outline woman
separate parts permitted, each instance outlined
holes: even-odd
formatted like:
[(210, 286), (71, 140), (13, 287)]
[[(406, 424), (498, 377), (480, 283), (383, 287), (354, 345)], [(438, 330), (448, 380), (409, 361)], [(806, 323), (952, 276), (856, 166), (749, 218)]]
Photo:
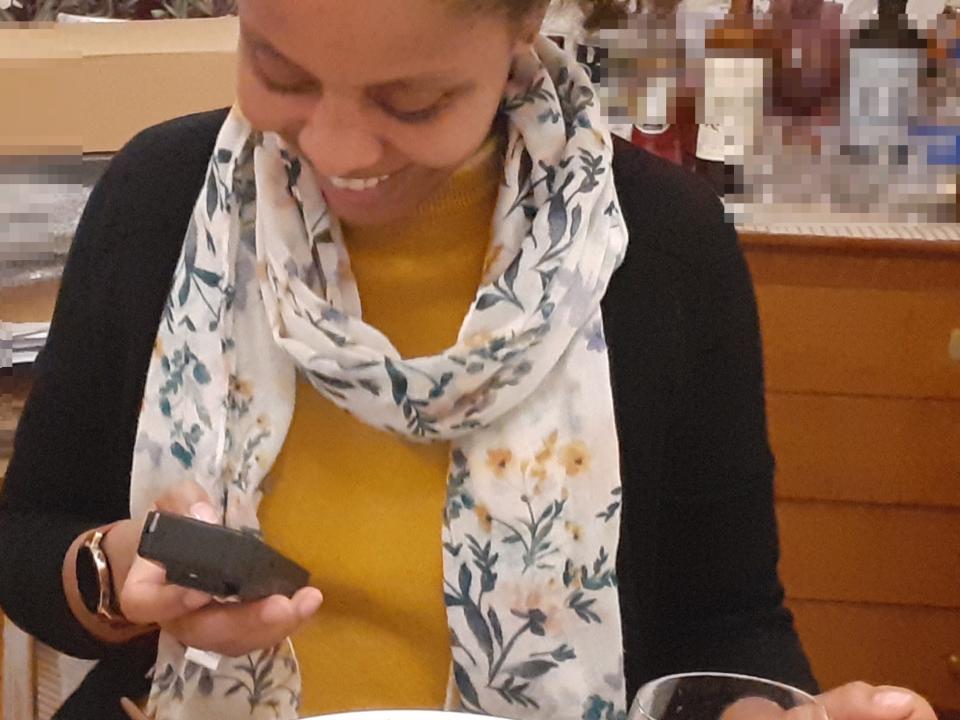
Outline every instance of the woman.
[[(608, 137), (585, 72), (538, 34), (543, 0), (245, 0), (242, 5), (238, 108), (176, 120), (140, 134), (119, 154), (92, 196), (81, 222), (0, 505), (0, 600), (11, 619), (66, 653), (103, 659), (60, 716), (120, 716), (118, 698), (146, 695), (156, 718), (282, 717), (369, 706), (455, 707), (513, 717), (621, 717), (639, 683), (666, 672), (708, 668), (755, 673), (814, 689), (776, 574), (777, 550), (756, 314), (748, 273), (718, 201), (675, 169)], [(269, 542), (308, 567), (319, 589), (228, 605), (164, 582), (164, 572), (135, 554), (143, 514), (151, 506), (234, 527), (260, 528)], [(837, 719), (931, 720), (930, 707), (909, 692), (856, 685), (824, 696)], [(195, 649), (227, 656), (202, 660)]]

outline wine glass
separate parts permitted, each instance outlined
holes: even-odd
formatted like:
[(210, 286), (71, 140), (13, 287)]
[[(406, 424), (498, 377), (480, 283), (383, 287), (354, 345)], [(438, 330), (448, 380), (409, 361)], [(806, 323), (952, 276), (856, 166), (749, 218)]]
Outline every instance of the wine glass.
[(786, 711), (802, 708), (804, 720), (826, 720), (826, 713), (813, 697), (805, 692), (785, 684), (750, 676), (736, 674), (699, 672), (671, 675), (654, 680), (640, 687), (626, 720), (755, 720), (776, 720)]

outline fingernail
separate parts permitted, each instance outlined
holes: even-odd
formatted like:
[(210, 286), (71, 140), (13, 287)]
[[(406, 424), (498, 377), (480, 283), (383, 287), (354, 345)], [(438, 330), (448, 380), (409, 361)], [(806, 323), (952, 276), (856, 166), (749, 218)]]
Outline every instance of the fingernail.
[(219, 519), (216, 512), (210, 504), (205, 502), (198, 502), (190, 507), (190, 513), (195, 519), (210, 523), (218, 523)]
[(305, 619), (317, 612), (323, 601), (323, 597), (319, 590), (308, 594), (305, 598), (301, 600), (298, 609), (300, 616)]
[(914, 696), (910, 692), (899, 690), (883, 690), (874, 694), (872, 702), (875, 707), (890, 709), (904, 709), (911, 705), (914, 700)]

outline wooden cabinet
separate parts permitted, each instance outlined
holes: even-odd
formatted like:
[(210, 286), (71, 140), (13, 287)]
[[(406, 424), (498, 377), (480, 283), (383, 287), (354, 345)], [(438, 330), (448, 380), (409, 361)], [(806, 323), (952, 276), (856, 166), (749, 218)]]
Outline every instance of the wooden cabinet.
[(960, 241), (838, 237), (743, 232), (741, 238), (756, 285), (765, 351), (769, 431), (777, 461), (778, 511), (782, 542), (781, 571), (801, 635), (820, 681), (828, 687), (856, 679), (909, 686), (927, 695), (945, 717), (960, 717)]

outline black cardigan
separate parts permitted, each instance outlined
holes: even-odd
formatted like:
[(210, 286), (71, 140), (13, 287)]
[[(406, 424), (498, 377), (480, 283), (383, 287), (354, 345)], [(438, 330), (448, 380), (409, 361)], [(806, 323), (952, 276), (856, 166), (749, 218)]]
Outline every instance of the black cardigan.
[[(603, 302), (622, 459), (623, 515), (618, 561), (628, 691), (631, 697), (641, 682), (671, 672), (710, 669), (758, 674), (813, 690), (817, 688), (797, 638), (777, 574), (778, 544), (773, 499), (773, 459), (767, 442), (761, 350), (755, 301), (748, 269), (718, 199), (694, 177), (618, 139), (614, 161), (615, 180), (631, 239), (625, 262), (615, 275)], [(77, 656), (104, 659), (60, 716), (106, 718), (119, 709), (109, 698), (142, 690), (155, 639), (147, 637), (130, 646), (105, 646), (90, 636), (71, 615), (62, 592), (61, 563), (71, 541), (85, 529), (128, 516), (129, 475), (140, 403), (152, 345), (187, 225), (225, 110), (177, 119), (143, 131), (116, 156), (92, 194), (76, 232), (47, 344), (36, 363), (34, 388), (23, 413), (0, 502), (0, 605), (11, 620), (52, 647)]]

